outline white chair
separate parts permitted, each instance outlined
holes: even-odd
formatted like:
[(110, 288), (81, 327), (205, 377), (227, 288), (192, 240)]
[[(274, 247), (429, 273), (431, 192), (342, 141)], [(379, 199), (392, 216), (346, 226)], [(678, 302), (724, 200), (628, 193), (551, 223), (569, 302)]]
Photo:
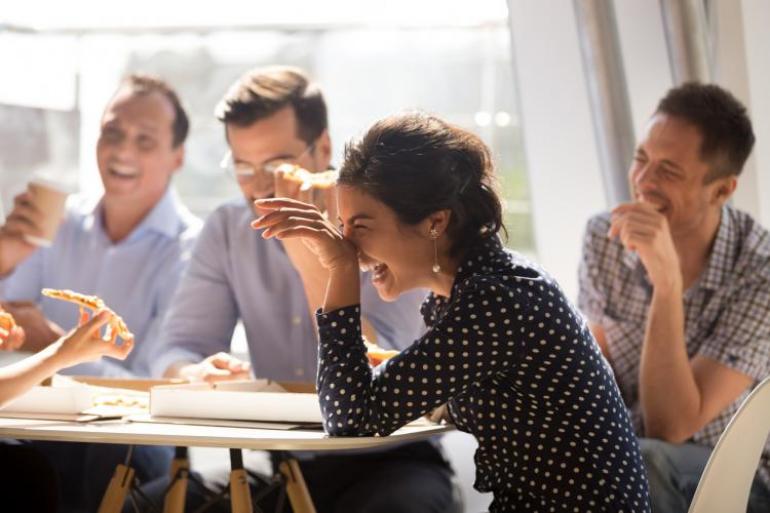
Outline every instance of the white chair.
[(689, 513), (746, 513), (750, 491), (762, 451), (770, 431), (770, 377), (758, 385), (745, 400), (731, 420), (720, 437), (706, 465), (689, 509)]

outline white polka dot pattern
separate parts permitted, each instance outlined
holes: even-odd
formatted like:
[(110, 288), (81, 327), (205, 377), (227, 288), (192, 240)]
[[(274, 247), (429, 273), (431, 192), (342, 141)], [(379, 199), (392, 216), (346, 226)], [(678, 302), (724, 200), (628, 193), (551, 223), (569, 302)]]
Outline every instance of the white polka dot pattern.
[(318, 388), (326, 429), (333, 436), (386, 435), (446, 402), (457, 428), (474, 435), (479, 444), (475, 457), (477, 469), (476, 489), (495, 492), (490, 511), (564, 511), (649, 512), (648, 490), (638, 445), (614, 380), (583, 320), (552, 279), (535, 265), (506, 250), (495, 237), (472, 251), (458, 270), (450, 299), (430, 295), (422, 307), (429, 331), (399, 355), (373, 370), (368, 366), (360, 333), (359, 307), (352, 306), (317, 316), (320, 336)]

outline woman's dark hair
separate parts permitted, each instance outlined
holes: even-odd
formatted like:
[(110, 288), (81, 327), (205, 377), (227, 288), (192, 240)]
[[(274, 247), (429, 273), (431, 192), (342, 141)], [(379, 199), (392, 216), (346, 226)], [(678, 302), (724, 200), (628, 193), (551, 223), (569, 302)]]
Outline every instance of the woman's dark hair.
[(502, 227), (502, 206), (496, 190), (493, 165), (488, 148), (476, 135), (433, 116), (420, 113), (409, 113), (385, 118), (374, 124), (359, 141), (346, 145), (344, 162), (341, 168), (338, 183), (358, 188), (391, 208), (403, 223), (411, 225), (417, 224), (436, 211), (447, 209), (452, 211), (447, 231), (451, 241), (450, 253), (453, 257), (460, 256), (482, 239), (495, 235)]

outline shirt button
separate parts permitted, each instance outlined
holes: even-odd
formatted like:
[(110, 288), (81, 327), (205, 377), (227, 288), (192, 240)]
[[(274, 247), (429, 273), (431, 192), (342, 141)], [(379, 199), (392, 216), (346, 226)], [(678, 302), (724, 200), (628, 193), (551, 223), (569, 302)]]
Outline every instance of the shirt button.
[(301, 317), (297, 315), (293, 315), (295, 316), (292, 316), (291, 321), (293, 325), (300, 325), (301, 321)]
[(304, 370), (301, 368), (296, 368), (295, 371), (295, 375), (299, 377), (305, 376), (304, 375)]

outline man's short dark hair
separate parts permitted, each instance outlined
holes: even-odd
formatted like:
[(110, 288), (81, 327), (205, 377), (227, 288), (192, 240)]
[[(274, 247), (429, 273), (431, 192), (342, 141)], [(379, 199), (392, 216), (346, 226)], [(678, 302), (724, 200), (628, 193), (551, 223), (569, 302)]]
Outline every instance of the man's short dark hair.
[(707, 182), (723, 177), (732, 175), (739, 176), (755, 142), (752, 125), (745, 108), (731, 93), (716, 85), (690, 82), (669, 90), (665, 97), (659, 102), (656, 112), (680, 118), (694, 125), (700, 131), (702, 138), (700, 153), (701, 158), (713, 166), (706, 179)]
[(143, 95), (150, 94), (156, 92), (166, 97), (172, 105), (175, 115), (172, 126), (173, 140), (172, 144), (175, 149), (185, 141), (189, 131), (189, 119), (177, 93), (167, 82), (158, 77), (146, 74), (137, 73), (133, 73), (122, 78), (118, 91), (128, 89), (132, 94)]
[(328, 127), (326, 103), (319, 87), (297, 68), (284, 66), (272, 66), (252, 70), (243, 75), (230, 89), (219, 103), (215, 112), (217, 119), (226, 124), (245, 127), (270, 116), (288, 106), (292, 107), (297, 123), (298, 137), (311, 145)]

